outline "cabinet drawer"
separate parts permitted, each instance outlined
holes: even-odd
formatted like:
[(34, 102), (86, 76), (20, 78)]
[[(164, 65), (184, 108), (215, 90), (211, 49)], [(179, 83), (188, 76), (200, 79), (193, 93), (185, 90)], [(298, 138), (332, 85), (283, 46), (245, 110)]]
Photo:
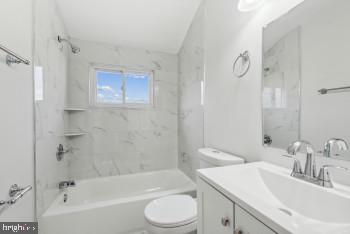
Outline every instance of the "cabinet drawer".
[(275, 234), (277, 233), (273, 231), (261, 222), (237, 205), (235, 205), (235, 234)]
[(233, 202), (220, 193), (212, 187), (200, 179), (198, 181), (198, 216), (198, 234), (232, 234), (234, 229), (234, 206)]

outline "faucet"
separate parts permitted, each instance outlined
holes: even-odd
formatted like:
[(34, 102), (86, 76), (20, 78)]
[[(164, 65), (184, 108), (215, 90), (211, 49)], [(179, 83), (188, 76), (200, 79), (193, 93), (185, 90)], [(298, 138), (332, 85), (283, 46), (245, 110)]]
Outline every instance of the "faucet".
[(340, 151), (344, 151), (349, 149), (347, 142), (345, 140), (336, 138), (332, 138), (328, 140), (327, 140), (324, 146), (323, 156), (328, 158), (331, 157), (331, 151), (335, 144), (336, 145), (337, 145)]
[(295, 159), (292, 175), (293, 176), (298, 177), (303, 176), (307, 177), (311, 179), (316, 177), (316, 167), (314, 151), (312, 144), (306, 141), (298, 141), (300, 140), (293, 142), (287, 149), (288, 154), (292, 155), (296, 155), (301, 149), (304, 145), (306, 148), (306, 161), (304, 169), (304, 171), (302, 174), (301, 171), (300, 163), (299, 161)]
[(68, 181), (63, 181), (59, 182), (59, 185), (58, 186), (60, 190), (70, 187), (75, 187), (76, 185), (75, 181), (74, 180), (70, 180)]
[[(302, 171), (299, 159), (294, 158), (294, 164), (291, 176), (318, 185), (328, 188), (334, 188), (328, 169), (331, 168), (346, 170), (349, 170), (346, 168), (337, 166), (329, 165), (325, 165), (321, 167), (318, 175), (316, 175), (316, 167), (314, 151), (313, 146), (309, 142), (300, 140), (302, 141), (296, 141), (291, 144), (287, 149), (288, 154), (292, 155), (296, 155), (304, 145), (306, 149), (306, 161), (304, 169), (304, 172)], [(324, 155), (330, 155), (330, 151), (335, 143), (337, 144), (340, 150), (348, 150), (348, 145), (344, 140), (340, 139), (332, 138), (327, 141), (325, 145), (325, 151)]]

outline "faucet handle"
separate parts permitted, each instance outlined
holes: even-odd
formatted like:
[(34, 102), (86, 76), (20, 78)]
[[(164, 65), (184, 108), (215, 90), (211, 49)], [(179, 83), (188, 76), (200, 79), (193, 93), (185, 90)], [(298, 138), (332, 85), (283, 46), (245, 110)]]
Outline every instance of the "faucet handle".
[(295, 158), (292, 159), (294, 159), (294, 163), (292, 172), (291, 174), (292, 176), (298, 174), (303, 174), (301, 164), (299, 160)]
[(282, 155), (282, 156), (293, 159), (294, 161), (293, 168), (291, 173), (291, 177), (292, 175), (293, 177), (298, 174), (301, 175), (299, 174), (303, 174), (301, 165), (300, 161), (296, 158), (292, 156), (288, 155)]
[(337, 169), (346, 170), (347, 172), (348, 168), (339, 166), (329, 165), (325, 165), (321, 167), (318, 175), (318, 179), (323, 187), (332, 188), (334, 187), (328, 170), (329, 168), (333, 168)]

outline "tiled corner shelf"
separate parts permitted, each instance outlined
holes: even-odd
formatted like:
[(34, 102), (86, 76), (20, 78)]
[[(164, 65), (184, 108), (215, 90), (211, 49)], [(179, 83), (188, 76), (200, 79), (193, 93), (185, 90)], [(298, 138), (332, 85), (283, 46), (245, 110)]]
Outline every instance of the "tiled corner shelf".
[(67, 137), (74, 137), (83, 136), (89, 134), (86, 132), (68, 132), (64, 133), (64, 136)]
[(64, 111), (71, 112), (76, 112), (85, 111), (88, 109), (80, 108), (68, 108), (68, 107), (64, 109)]

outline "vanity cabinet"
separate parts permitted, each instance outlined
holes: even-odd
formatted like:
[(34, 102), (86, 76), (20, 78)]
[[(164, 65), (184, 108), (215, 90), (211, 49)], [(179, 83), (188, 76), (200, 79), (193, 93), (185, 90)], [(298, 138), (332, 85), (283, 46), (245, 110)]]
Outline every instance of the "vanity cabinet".
[(198, 183), (197, 198), (198, 196), (198, 234), (269, 234), (277, 234), (275, 232), (247, 212), (239, 206), (218, 191), (205, 181), (199, 178)]
[(198, 189), (197, 193), (198, 201), (198, 234), (232, 234), (234, 230), (234, 203), (218, 192), (213, 188), (209, 185), (204, 182), (203, 180), (199, 179), (198, 184)]
[(264, 224), (252, 216), (247, 212), (237, 205), (236, 204), (234, 209), (235, 217), (235, 234), (277, 234), (269, 228)]

